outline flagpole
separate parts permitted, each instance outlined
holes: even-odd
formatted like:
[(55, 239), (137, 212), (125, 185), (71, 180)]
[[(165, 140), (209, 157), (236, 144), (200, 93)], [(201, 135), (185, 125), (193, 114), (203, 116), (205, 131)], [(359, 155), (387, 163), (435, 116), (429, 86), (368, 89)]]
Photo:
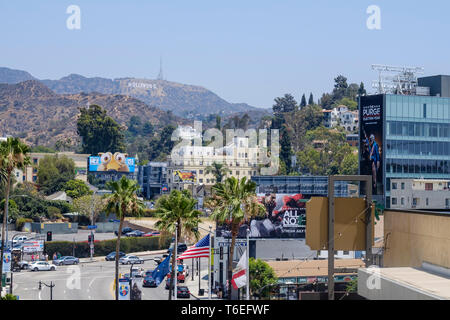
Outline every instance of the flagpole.
[(210, 229), (209, 234), (209, 256), (208, 279), (208, 299), (211, 300), (211, 252), (212, 242), (211, 231), (212, 227), (210, 224), (209, 229)]
[(249, 246), (249, 237), (250, 231), (248, 227), (247, 230), (247, 242), (246, 259), (247, 264), (246, 269), (246, 300), (250, 300), (249, 297), (249, 288), (250, 290), (249, 283)]

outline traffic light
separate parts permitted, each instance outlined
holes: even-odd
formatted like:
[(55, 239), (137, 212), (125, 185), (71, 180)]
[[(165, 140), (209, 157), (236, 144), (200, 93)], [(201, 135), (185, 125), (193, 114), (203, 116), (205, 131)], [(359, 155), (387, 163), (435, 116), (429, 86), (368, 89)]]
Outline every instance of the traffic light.
[(88, 243), (90, 243), (90, 244), (94, 242), (94, 236), (95, 235), (92, 234), (88, 235)]
[(52, 231), (48, 231), (47, 234), (47, 241), (52, 241)]

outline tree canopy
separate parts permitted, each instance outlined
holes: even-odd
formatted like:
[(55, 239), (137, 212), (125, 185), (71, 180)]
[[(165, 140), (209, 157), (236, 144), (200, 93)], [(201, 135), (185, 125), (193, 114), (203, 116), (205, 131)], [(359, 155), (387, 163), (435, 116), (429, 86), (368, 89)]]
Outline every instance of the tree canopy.
[(44, 158), (39, 161), (38, 172), (38, 177), (37, 184), (39, 185), (40, 191), (46, 195), (49, 195), (58, 191), (65, 190), (66, 184), (69, 180), (73, 180), (75, 177), (75, 164), (73, 160), (64, 155), (60, 156), (56, 155), (51, 156), (47, 154)]

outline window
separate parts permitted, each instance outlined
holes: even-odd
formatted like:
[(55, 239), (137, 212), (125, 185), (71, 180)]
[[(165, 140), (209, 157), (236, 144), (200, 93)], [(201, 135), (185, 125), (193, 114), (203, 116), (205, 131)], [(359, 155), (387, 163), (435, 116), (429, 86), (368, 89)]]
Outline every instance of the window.
[(199, 170), (199, 173), (202, 174), (203, 174), (203, 170)]
[(450, 206), (450, 199), (448, 198), (446, 199), (445, 200), (445, 204), (446, 208), (449, 208)]
[(419, 198), (413, 198), (413, 202), (412, 203), (413, 207), (416, 207), (419, 203)]
[(397, 183), (392, 183), (392, 190), (396, 190), (397, 188)]
[(392, 205), (397, 205), (397, 198), (392, 198)]
[(203, 183), (203, 179), (199, 179), (199, 182), (202, 183)]
[(405, 188), (405, 183), (402, 182), (401, 185), (401, 189), (404, 190)]
[(433, 189), (433, 184), (431, 183), (425, 183), (425, 190), (430, 191), (434, 190)]
[(429, 198), (426, 198), (426, 206), (429, 206)]
[(405, 200), (402, 196), (401, 201), (401, 205), (404, 206), (405, 204)]

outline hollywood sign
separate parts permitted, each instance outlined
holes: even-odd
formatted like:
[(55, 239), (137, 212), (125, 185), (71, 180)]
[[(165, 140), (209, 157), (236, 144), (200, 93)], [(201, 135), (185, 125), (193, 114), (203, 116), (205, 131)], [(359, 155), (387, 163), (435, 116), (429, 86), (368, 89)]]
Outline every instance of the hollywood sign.
[(136, 88), (153, 89), (157, 89), (156, 85), (154, 84), (145, 83), (141, 82), (129, 82), (128, 85), (128, 87)]

